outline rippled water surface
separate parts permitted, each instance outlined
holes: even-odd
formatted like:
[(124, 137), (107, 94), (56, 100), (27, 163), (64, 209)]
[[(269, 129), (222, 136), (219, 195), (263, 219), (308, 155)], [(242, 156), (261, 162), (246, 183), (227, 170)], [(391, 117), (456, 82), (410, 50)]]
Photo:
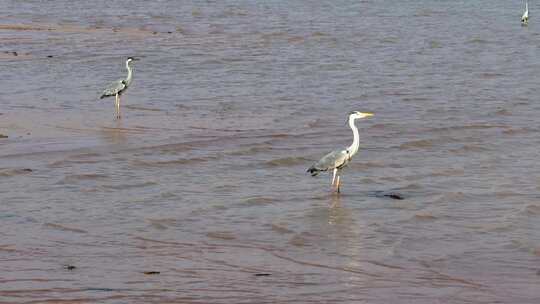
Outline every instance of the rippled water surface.
[[(540, 27), (535, 13), (540, 7), (531, 2), (531, 22), (527, 28), (518, 23), (523, 9), (521, 1), (279, 1), (29, 1), (1, 0), (0, 35), (0, 133), (9, 137), (0, 139), (0, 297), (2, 303), (338, 303), (537, 303), (540, 296), (540, 135), (539, 121)], [(312, 179), (304, 170), (329, 150), (350, 144), (352, 133), (344, 123), (350, 110), (373, 111), (376, 116), (357, 122), (361, 138), (360, 152), (343, 173), (342, 196), (331, 195), (327, 174)], [(133, 85), (122, 98), (123, 120), (115, 121), (113, 99), (97, 99), (105, 84), (125, 75), (123, 63), (127, 56), (137, 56)], [(402, 194), (402, 201), (384, 195)]]

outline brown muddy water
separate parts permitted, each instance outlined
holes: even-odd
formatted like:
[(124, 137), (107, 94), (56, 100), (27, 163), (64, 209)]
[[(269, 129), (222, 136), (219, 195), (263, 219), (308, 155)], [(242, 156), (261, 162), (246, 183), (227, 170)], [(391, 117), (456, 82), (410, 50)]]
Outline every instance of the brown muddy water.
[[(294, 1), (2, 1), (0, 28), (0, 133), (9, 137), (0, 139), (0, 303), (537, 303), (540, 296), (540, 140), (539, 115), (540, 31), (533, 12), (540, 7), (532, 3), (530, 26), (520, 27), (521, 1)], [(343, 174), (343, 193), (339, 198), (329, 193), (330, 176), (310, 177), (304, 170), (329, 150), (350, 144), (352, 133), (344, 123), (350, 110), (374, 111), (375, 117), (359, 121), (361, 150)], [(123, 120), (114, 121), (114, 99), (97, 99), (105, 84), (125, 75), (123, 63), (127, 56), (137, 56), (133, 84), (123, 99)], [(403, 201), (383, 196), (399, 192)]]

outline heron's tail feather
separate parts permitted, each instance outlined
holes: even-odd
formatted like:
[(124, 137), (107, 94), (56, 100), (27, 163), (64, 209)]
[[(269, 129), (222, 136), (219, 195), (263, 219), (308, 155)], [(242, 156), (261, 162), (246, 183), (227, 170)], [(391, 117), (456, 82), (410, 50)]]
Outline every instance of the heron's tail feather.
[(317, 176), (319, 174), (320, 170), (319, 170), (313, 166), (311, 167), (306, 171), (308, 172), (313, 176)]
[(102, 99), (108, 96), (105, 94), (104, 94), (100, 96), (100, 99)]

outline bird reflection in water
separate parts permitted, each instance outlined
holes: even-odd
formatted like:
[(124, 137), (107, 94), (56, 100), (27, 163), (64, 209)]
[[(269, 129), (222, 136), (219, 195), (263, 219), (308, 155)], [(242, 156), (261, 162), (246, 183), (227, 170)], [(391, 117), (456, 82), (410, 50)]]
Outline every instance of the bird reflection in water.
[(101, 129), (101, 133), (102, 137), (105, 141), (109, 143), (116, 144), (126, 143), (128, 138), (127, 137), (128, 133), (129, 133), (128, 129), (124, 128), (121, 120), (117, 120), (114, 126), (108, 127), (102, 127)]

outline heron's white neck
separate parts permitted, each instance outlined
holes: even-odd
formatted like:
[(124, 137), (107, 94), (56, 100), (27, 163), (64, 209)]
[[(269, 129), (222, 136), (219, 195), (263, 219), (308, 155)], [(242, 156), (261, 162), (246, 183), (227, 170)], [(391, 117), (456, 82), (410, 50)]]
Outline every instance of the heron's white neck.
[(349, 151), (351, 156), (357, 153), (359, 146), (359, 135), (357, 127), (355, 125), (355, 120), (353, 117), (349, 117), (349, 125), (353, 132), (353, 141), (351, 145), (349, 146), (347, 150)]
[(126, 83), (128, 87), (131, 84), (132, 80), (132, 68), (130, 66), (128, 61), (126, 61), (126, 68), (128, 72), (126, 79)]

